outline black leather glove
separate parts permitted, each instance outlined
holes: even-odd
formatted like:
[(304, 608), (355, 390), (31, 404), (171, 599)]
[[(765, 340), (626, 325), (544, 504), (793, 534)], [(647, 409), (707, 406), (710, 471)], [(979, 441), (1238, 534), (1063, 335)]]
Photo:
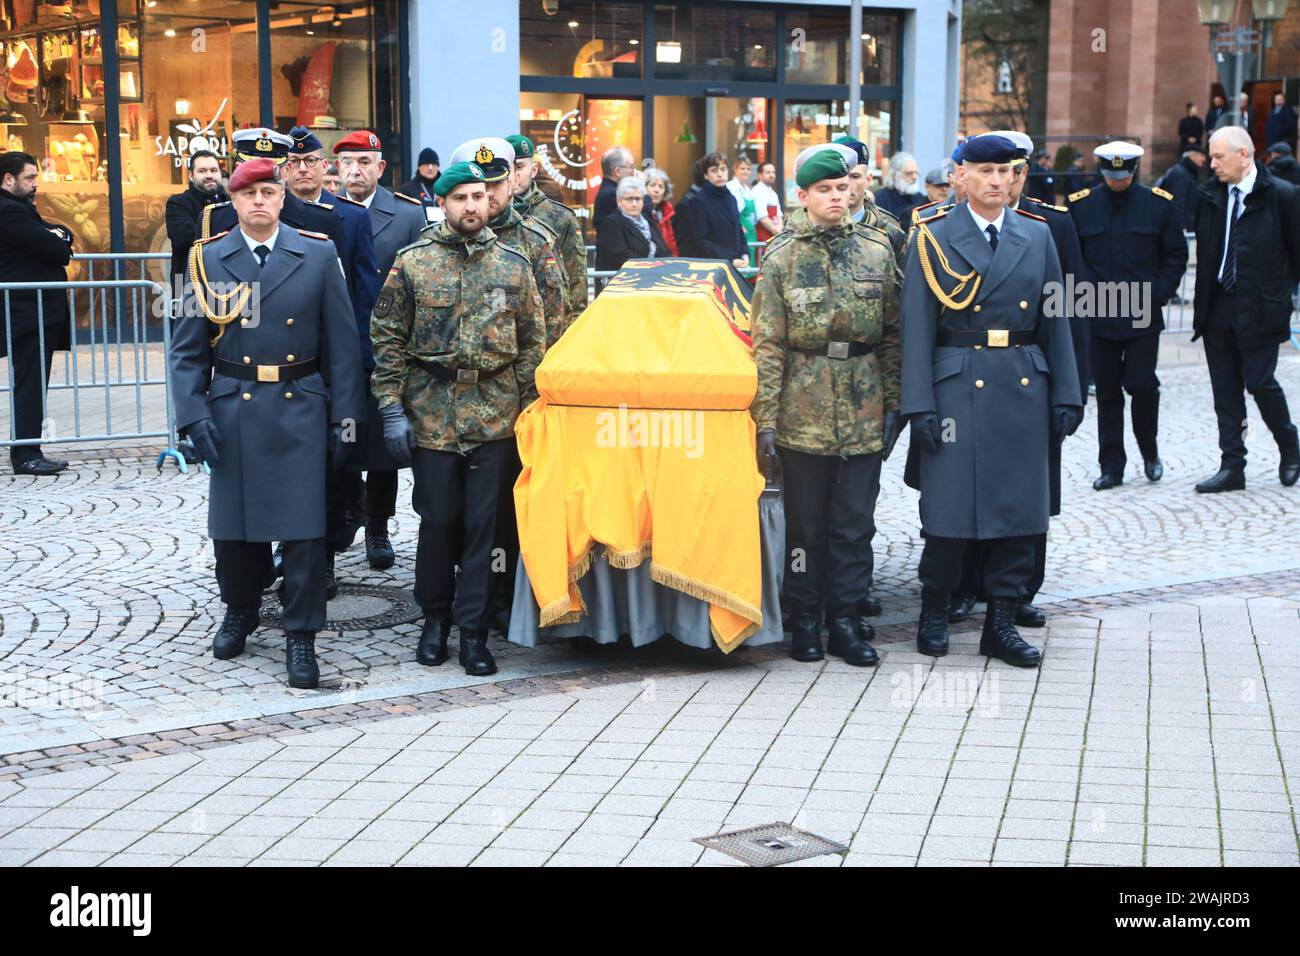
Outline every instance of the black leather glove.
[(1053, 437), (1058, 443), (1063, 442), (1064, 438), (1075, 433), (1082, 421), (1082, 409), (1077, 406), (1062, 405), (1053, 407)]
[(937, 414), (932, 412), (910, 415), (911, 433), (911, 440), (922, 451), (935, 452), (939, 451), (942, 438), (942, 431)]
[(400, 467), (410, 466), (411, 460), (411, 453), (416, 443), (414, 432), (401, 404), (397, 403), (380, 408), (380, 413), (383, 423), (384, 444), (388, 453)]
[(762, 429), (757, 432), (756, 439), (756, 455), (758, 468), (766, 480), (771, 480), (771, 462), (775, 458), (774, 429)]
[(204, 418), (189, 425), (186, 430), (187, 436), (199, 454), (201, 460), (205, 462), (210, 466), (217, 464), (219, 460), (219, 449), (223, 440), (220, 432), (211, 418)]
[(885, 411), (883, 425), (883, 439), (882, 460), (888, 460), (901, 433), (901, 418), (898, 411)]
[(331, 424), (329, 434), (327, 450), (329, 468), (336, 471), (343, 465), (345, 452), (341, 424)]

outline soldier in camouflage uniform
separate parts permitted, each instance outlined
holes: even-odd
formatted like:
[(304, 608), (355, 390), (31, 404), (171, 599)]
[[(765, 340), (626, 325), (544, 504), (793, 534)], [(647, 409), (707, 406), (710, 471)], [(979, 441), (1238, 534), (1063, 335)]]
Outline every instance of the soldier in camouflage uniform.
[(514, 206), (521, 214), (539, 221), (554, 234), (553, 245), (561, 259), (567, 283), (566, 305), (568, 321), (575, 319), (585, 310), (588, 300), (587, 257), (581, 230), (576, 216), (568, 207), (546, 196), (536, 184), (536, 149), (530, 138), (520, 135), (512, 135), (505, 138), (515, 150)]
[(805, 662), (823, 659), (819, 620), (824, 609), (828, 618), (829, 652), (856, 666), (875, 665), (874, 632), (864, 613), (872, 572), (871, 540), (882, 459), (890, 453), (899, 433), (899, 285), (893, 250), (884, 236), (861, 234), (847, 218), (852, 151), (842, 146), (824, 145), (803, 151), (795, 165), (803, 214), (790, 217), (795, 225), (771, 244), (758, 277), (753, 302), (754, 349), (759, 385), (754, 405), (760, 467), (769, 472), (779, 444), (787, 513), (787, 546), (795, 561), (786, 579), (786, 596), (792, 615), (792, 658)]
[(385, 446), (400, 463), (410, 459), (414, 478), (413, 505), (421, 520), (417, 553), (415, 594), (426, 616), (416, 659), (426, 665), (439, 665), (447, 658), (447, 639), (453, 621), (460, 629), (460, 663), (471, 676), (495, 673), (496, 665), (486, 645), (490, 570), (504, 471), (515, 457), (513, 427), (520, 410), (537, 397), (533, 377), (545, 349), (545, 321), (532, 269), (525, 256), (501, 243), (486, 225), (488, 213), (483, 169), (472, 163), (455, 163), (442, 173), (434, 188), (447, 220), (422, 231), (420, 240), (400, 251), (377, 300), (371, 326), (376, 365), (371, 382), (384, 424)]

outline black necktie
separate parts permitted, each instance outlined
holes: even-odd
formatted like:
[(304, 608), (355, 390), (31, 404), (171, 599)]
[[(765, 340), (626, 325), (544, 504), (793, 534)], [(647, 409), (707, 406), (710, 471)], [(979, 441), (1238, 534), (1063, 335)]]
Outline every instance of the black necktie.
[(1227, 248), (1222, 273), (1221, 285), (1226, 292), (1232, 292), (1235, 287), (1236, 275), (1236, 246), (1238, 233), (1236, 228), (1239, 215), (1241, 191), (1237, 186), (1232, 186), (1233, 201), (1230, 213), (1231, 218), (1227, 243)]
[(985, 232), (987, 233), (992, 251), (996, 252), (999, 240), (998, 237), (998, 230), (993, 224), (989, 224), (986, 228)]
[(264, 267), (271, 250), (265, 245), (259, 245), (255, 247), (254, 252), (258, 258), (260, 267)]

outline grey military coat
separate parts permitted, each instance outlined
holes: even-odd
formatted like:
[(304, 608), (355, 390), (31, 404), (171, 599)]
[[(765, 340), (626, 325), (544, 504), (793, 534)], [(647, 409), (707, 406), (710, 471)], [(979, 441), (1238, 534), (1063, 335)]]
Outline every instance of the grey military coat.
[(417, 240), (422, 229), (428, 225), (422, 203), (408, 201), (409, 197), (399, 196), (382, 186), (377, 186), (369, 210), (373, 233), (375, 256), (381, 287), (393, 265), (398, 251)]
[[(282, 225), (265, 266), (261, 268), (238, 228), (199, 247), (209, 283), (256, 282), (257, 315), (229, 323), (215, 348), (208, 344), (218, 328), (199, 313), (190, 290), (172, 335), (169, 363), (178, 430), (210, 416), (220, 432), (219, 460), (212, 468), (209, 492), (209, 537), (221, 540), (268, 541), (314, 539), (325, 535), (325, 490), (329, 425), (362, 419), (365, 398), (360, 350), (351, 303), (333, 243)], [(320, 371), (292, 381), (251, 381), (212, 372), (216, 357), (250, 367), (298, 363), (319, 357)]]
[[(1044, 311), (1046, 284), (1063, 280), (1057, 254), (1047, 224), (1007, 210), (995, 253), (963, 202), (927, 224), (953, 271), (964, 274), (974, 270), (982, 277), (976, 298), (963, 310), (946, 309), (929, 288), (919, 258), (919, 233), (911, 241), (901, 301), (901, 414), (937, 413), (945, 433), (938, 452), (917, 451), (922, 526), (926, 534), (952, 538), (983, 539), (1046, 533), (1049, 521), (1051, 408), (1083, 405), (1067, 316)], [(1036, 343), (1004, 347), (937, 346), (936, 340), (941, 330), (1036, 330)], [(957, 283), (945, 273), (932, 249), (930, 258), (936, 278), (949, 294)]]

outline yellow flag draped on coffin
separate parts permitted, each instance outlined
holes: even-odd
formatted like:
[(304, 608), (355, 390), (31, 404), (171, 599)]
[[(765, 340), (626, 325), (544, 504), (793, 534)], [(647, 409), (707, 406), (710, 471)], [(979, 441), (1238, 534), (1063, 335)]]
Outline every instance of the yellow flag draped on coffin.
[(757, 502), (765, 483), (755, 464), (755, 427), (748, 410), (756, 391), (756, 372), (746, 333), (749, 327), (749, 290), (725, 263), (676, 259), (629, 262), (544, 357), (536, 376), (540, 398), (518, 418), (516, 433), (523, 468), (514, 490), (520, 549), (544, 627), (577, 620), (586, 610), (576, 583), (599, 557), (619, 568), (635, 568), (648, 558), (653, 581), (710, 603), (711, 637), (727, 653), (761, 628), (761, 556)]

